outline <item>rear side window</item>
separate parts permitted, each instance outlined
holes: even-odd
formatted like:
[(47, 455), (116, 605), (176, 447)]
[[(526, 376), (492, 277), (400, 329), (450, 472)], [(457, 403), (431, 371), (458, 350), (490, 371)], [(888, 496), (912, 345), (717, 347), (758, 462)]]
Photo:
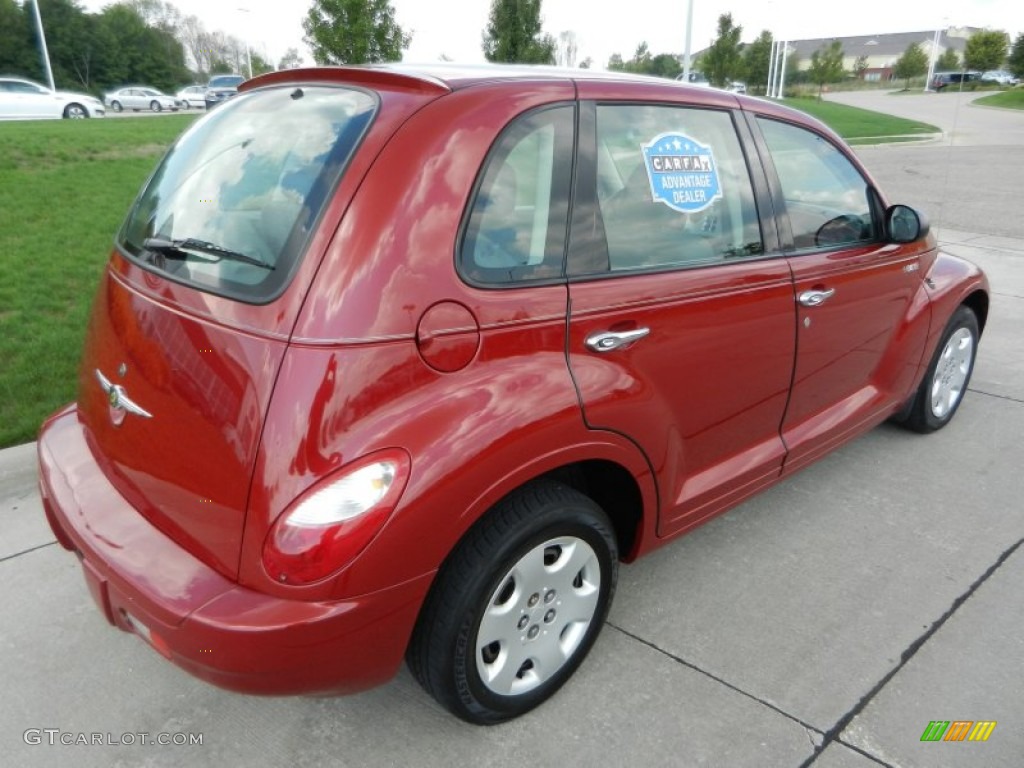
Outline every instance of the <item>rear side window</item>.
[(566, 236), (572, 166), (575, 107), (571, 105), (561, 105), (529, 113), (515, 120), (501, 135), (492, 149), (482, 171), (467, 217), (458, 255), (459, 272), (471, 282), (498, 285), (555, 278), (562, 276)]
[(133, 206), (118, 238), (125, 252), (145, 266), (171, 278), (212, 292), (255, 303), (269, 301), (283, 290), (303, 252), (308, 239), (345, 166), (370, 123), (377, 107), (376, 97), (366, 92), (342, 87), (301, 87), (289, 86), (241, 94), (198, 121), (169, 151)]
[(831, 247), (873, 241), (876, 232), (871, 213), (869, 184), (846, 156), (835, 146), (817, 134), (800, 127), (770, 119), (759, 118), (759, 124), (778, 176), (792, 233), (794, 249)]
[(729, 112), (659, 105), (597, 105), (596, 195), (607, 242), (607, 268), (613, 271), (660, 269), (707, 265), (764, 253), (756, 203), (746, 161)]

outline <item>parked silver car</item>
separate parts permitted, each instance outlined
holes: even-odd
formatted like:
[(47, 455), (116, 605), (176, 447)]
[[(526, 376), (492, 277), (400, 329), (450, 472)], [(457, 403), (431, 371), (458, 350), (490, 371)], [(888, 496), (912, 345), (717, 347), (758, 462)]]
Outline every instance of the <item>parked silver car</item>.
[(144, 109), (157, 112), (167, 109), (175, 111), (183, 107), (183, 103), (175, 97), (165, 94), (158, 90), (143, 86), (130, 86), (105, 94), (104, 101), (114, 112), (120, 112), (126, 109), (137, 111)]
[(0, 120), (52, 119), (101, 117), (105, 115), (104, 105), (95, 97), (80, 93), (50, 90), (44, 86), (24, 78), (0, 76)]
[(204, 108), (206, 104), (205, 100), (206, 96), (207, 86), (193, 85), (181, 89), (176, 93), (176, 98), (181, 101), (186, 109), (193, 107), (200, 108)]

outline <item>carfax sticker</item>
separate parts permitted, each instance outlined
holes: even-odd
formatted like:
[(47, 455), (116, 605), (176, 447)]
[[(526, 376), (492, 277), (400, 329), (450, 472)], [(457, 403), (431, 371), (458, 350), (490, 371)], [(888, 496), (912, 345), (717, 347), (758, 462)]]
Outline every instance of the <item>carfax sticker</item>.
[(722, 197), (718, 172), (711, 148), (681, 133), (663, 133), (641, 148), (643, 153), (654, 201), (664, 203), (674, 210), (686, 213), (700, 212)]

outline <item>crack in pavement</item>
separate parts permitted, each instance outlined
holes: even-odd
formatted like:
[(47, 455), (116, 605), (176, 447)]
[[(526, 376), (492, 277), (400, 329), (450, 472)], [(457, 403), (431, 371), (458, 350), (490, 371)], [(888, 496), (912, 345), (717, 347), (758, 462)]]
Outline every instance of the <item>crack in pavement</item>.
[[(688, 668), (763, 706), (768, 708), (799, 725), (809, 732), (824, 736), (823, 732), (819, 729), (780, 708), (776, 705), (755, 695), (700, 667), (617, 625), (607, 620), (604, 624), (679, 664)], [(812, 747), (814, 743), (812, 738)]]
[(1019, 398), (1006, 395), (1002, 395), (968, 387), (968, 391), (980, 395), (1016, 403), (1024, 404), (1024, 399)]
[[(804, 728), (814, 751), (798, 768), (810, 768), (831, 744), (835, 743), (860, 755), (885, 768), (893, 768), (890, 764), (858, 746), (842, 740), (841, 735), (848, 725), (863, 711), (894, 677), (960, 608), (1024, 543), (1024, 539), (1020, 539), (1000, 554), (994, 563), (987, 569), (960, 595), (954, 600), (950, 607), (901, 653), (899, 663), (886, 674), (850, 709), (826, 733), (776, 705), (749, 692), (708, 671), (609, 621), (606, 625), (633, 640), (680, 664), (773, 711)], [(816, 741), (815, 734), (822, 737), (820, 745)]]
[(834, 742), (864, 754), (859, 748), (842, 740), (841, 735), (854, 718), (862, 712), (890, 681), (916, 654), (925, 644), (955, 613), (1024, 543), (1024, 539), (1020, 539), (1003, 552), (992, 565), (975, 580), (966, 591), (955, 599), (949, 609), (902, 652), (899, 663), (889, 672), (825, 733), (822, 745), (798, 768), (809, 768), (830, 744)]
[(2, 563), (32, 552), (57, 544), (57, 540), (52, 540), (52, 541), (18, 552), (6, 556), (0, 557), (0, 563)]

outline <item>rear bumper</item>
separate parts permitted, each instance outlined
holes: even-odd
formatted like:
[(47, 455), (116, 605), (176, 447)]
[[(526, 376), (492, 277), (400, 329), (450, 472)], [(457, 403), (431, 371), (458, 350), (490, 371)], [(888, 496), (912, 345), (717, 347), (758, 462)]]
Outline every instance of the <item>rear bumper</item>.
[(41, 499), (50, 525), (61, 546), (79, 554), (88, 586), (106, 620), (120, 629), (138, 634), (164, 656), (197, 677), (226, 689), (259, 694), (352, 693), (390, 680), (400, 664), (420, 606), (433, 574), (371, 594), (332, 603), (285, 600), (241, 587), (199, 561), (143, 518), (108, 480), (91, 449), (73, 404), (51, 418), (43, 427), (38, 442)]

